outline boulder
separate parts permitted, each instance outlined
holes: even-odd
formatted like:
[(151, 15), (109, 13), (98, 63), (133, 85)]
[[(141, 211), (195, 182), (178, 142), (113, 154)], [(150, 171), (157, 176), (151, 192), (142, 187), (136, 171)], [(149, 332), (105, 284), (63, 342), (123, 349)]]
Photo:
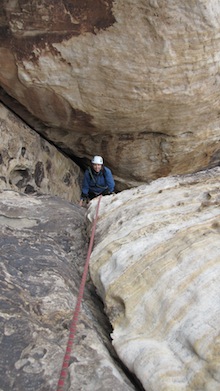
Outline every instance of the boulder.
[[(219, 191), (220, 167), (191, 175), (158, 179), (150, 184), (115, 195), (103, 197), (100, 206), (95, 245), (90, 262), (90, 272), (94, 284), (105, 305), (105, 309), (113, 328), (112, 337), (113, 345), (124, 364), (137, 376), (146, 391), (207, 391), (220, 389), (220, 283), (220, 195)], [(97, 200), (93, 200), (88, 211), (88, 221), (94, 216)]]
[(30, 125), (78, 161), (86, 163), (94, 154), (102, 155), (115, 176), (119, 190), (153, 180), (163, 176), (190, 173), (220, 164), (219, 131), (220, 122), (219, 115), (220, 84), (219, 71), (219, 27), (220, 5), (214, 0), (193, 2), (177, 0), (164, 1), (152, 0), (94, 0), (92, 4), (78, 0), (57, 2), (43, 0), (31, 4), (25, 0), (3, 2), (0, 14), (0, 75), (1, 99)]

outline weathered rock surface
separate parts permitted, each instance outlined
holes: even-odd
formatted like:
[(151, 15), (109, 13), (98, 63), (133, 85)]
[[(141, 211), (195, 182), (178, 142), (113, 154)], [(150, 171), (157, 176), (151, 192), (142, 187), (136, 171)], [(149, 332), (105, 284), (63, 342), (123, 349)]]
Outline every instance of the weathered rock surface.
[(72, 202), (79, 202), (81, 190), (80, 187), (82, 176), (80, 169), (76, 164), (64, 155), (48, 142), (41, 137), (21, 120), (2, 105), (0, 103), (0, 136), (1, 140), (0, 149), (0, 189), (11, 189), (20, 191), (26, 193), (40, 193), (60, 196), (62, 198)]
[[(90, 273), (98, 293), (105, 303), (107, 313), (113, 326), (113, 344), (119, 356), (129, 369), (136, 374), (146, 391), (220, 391), (220, 385), (220, 259), (220, 167), (212, 170), (201, 172), (193, 175), (159, 179), (147, 185), (112, 196), (102, 198), (97, 228), (96, 241), (90, 264)], [(93, 200), (87, 215), (89, 219), (93, 216), (97, 201)]]
[[(0, 196), (0, 245), (1, 249), (0, 258), (0, 299), (1, 303), (0, 310), (0, 387), (1, 391), (52, 391), (56, 390), (69, 333), (69, 326), (72, 318), (87, 250), (85, 245), (84, 212), (82, 208), (55, 197), (23, 195), (12, 191), (1, 191)], [(88, 279), (70, 361), (69, 374), (66, 385), (69, 391), (87, 391), (102, 390), (131, 391), (135, 389), (115, 361), (115, 355), (108, 339), (108, 325), (102, 312), (95, 294)]]
[(0, 71), (1, 99), (31, 125), (70, 154), (80, 158), (89, 158), (94, 154), (102, 154), (116, 177), (118, 189), (163, 176), (193, 172), (218, 165), (220, 161), (219, 132), (220, 123), (219, 112), (220, 87), (219, 66), (220, 41), (219, 37), (220, 15), (220, 4), (214, 0), (205, 1), (157, 0), (94, 0), (91, 7), (90, 2), (64, 0), (60, 2), (44, 0), (30, 3), (25, 0), (4, 1), (0, 13)]

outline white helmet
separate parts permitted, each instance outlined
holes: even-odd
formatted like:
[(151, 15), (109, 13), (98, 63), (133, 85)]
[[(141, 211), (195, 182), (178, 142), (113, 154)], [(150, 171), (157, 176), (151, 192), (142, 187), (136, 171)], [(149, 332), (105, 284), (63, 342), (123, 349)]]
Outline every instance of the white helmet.
[(93, 163), (91, 164), (101, 164), (102, 166), (103, 162), (103, 158), (100, 156), (94, 156), (91, 162)]

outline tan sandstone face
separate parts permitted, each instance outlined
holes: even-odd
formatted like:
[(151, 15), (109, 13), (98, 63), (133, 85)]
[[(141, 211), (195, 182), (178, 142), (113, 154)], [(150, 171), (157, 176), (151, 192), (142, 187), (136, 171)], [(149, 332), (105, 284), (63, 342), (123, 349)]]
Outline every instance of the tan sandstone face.
[[(120, 358), (130, 370), (136, 374), (146, 391), (175, 391), (218, 390), (220, 386), (219, 366), (220, 350), (220, 326), (219, 322), (220, 310), (220, 287), (219, 283), (220, 273), (220, 195), (219, 190), (220, 168), (192, 175), (160, 179), (148, 185), (126, 191), (114, 196), (103, 197), (101, 201), (94, 248), (90, 263), (90, 273), (98, 293), (102, 298), (113, 327), (112, 337), (114, 346)], [(88, 219), (92, 221), (98, 201), (93, 201), (88, 212)]]
[(118, 190), (163, 176), (192, 172), (218, 164), (219, 160), (219, 62), (219, 15), (220, 7), (216, 1), (179, 1), (136, 0), (94, 1), (92, 8), (89, 2), (51, 2), (42, 1), (31, 5), (25, 1), (5, 1), (0, 16), (1, 37), (0, 46), (0, 74), (1, 96), (4, 102), (36, 129), (69, 154), (82, 159), (89, 159), (95, 154), (101, 155), (116, 177)]

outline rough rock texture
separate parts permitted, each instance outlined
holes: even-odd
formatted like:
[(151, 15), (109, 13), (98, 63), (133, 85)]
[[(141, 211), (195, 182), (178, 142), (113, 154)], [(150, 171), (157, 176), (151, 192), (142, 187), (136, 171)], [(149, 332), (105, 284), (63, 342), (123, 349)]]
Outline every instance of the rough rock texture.
[[(220, 390), (220, 264), (220, 167), (189, 176), (164, 178), (147, 185), (112, 196), (102, 198), (97, 228), (96, 243), (90, 262), (90, 273), (98, 293), (105, 303), (107, 313), (113, 326), (113, 344), (120, 358), (139, 379), (146, 391), (216, 391)], [(97, 201), (93, 200), (88, 213), (89, 220), (93, 216)]]
[(80, 198), (80, 187), (82, 175), (78, 166), (35, 132), (26, 125), (15, 115), (9, 111), (0, 103), (0, 137), (1, 141), (0, 148), (0, 189), (9, 189), (18, 190), (25, 193), (32, 193), (37, 192), (59, 196), (71, 202), (77, 202)]
[(219, 36), (220, 18), (220, 5), (216, 0), (185, 0), (121, 0), (67, 1), (55, 2), (51, 0), (43, 0), (31, 3), (24, 0), (4, 0), (0, 12), (0, 80), (2, 100), (35, 128), (70, 154), (80, 158), (89, 158), (94, 154), (102, 154), (115, 175), (119, 189), (163, 176), (193, 172), (218, 165), (220, 161), (219, 132), (220, 123), (219, 110), (220, 89), (219, 64), (220, 42)]
[[(0, 245), (1, 249), (0, 258), (0, 299), (1, 303), (0, 310), (0, 391), (52, 391), (56, 390), (69, 333), (69, 325), (72, 318), (87, 250), (85, 245), (84, 216), (84, 209), (55, 197), (22, 195), (12, 191), (1, 191), (0, 196)], [(69, 374), (65, 390), (72, 391), (112, 391), (131, 391), (136, 389), (130, 382), (117, 364), (116, 358), (108, 338), (108, 325), (101, 311), (100, 303), (97, 299), (88, 278), (70, 361)]]

